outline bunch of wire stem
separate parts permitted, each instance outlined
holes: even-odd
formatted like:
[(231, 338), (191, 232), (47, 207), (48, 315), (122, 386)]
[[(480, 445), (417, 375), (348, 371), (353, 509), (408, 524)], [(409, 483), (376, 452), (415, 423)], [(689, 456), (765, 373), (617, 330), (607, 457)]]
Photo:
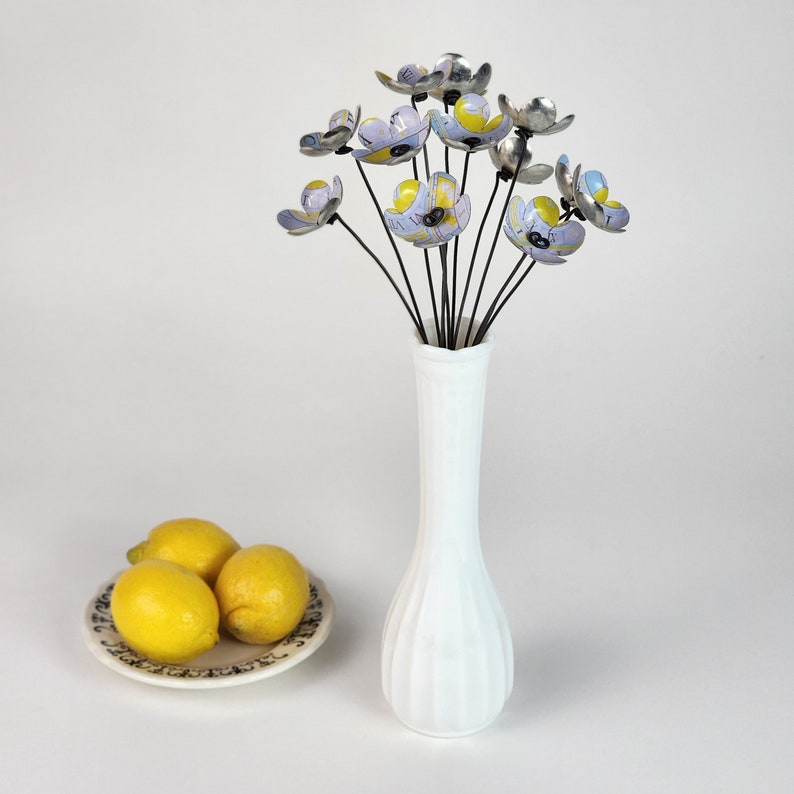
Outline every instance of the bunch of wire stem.
[[(520, 166), (526, 150), (527, 132), (516, 128), (515, 133), (522, 142), (515, 171), (510, 173), (503, 169), (497, 171), (494, 186), (482, 217), (468, 264), (462, 290), (458, 289), (461, 278), (459, 243), (461, 234), (453, 237), (451, 263), (448, 242), (436, 246), (440, 259), (441, 281), (439, 289), (434, 280), (428, 248), (422, 248), (437, 345), (451, 350), (480, 344), (498, 315), (532, 269), (535, 259), (526, 262), (528, 254), (522, 254), (488, 306), (477, 325), (477, 316), (485, 284), (498, 241), (502, 223), (515, 187)], [(380, 267), (408, 312), (423, 342), (430, 344), (413, 287), (394, 237), (387, 225), (377, 198), (360, 162), (356, 160), (356, 164), (392, 247), (405, 285), (404, 291), (380, 259), (337, 212), (328, 223), (339, 222), (355, 239)], [(466, 313), (466, 301), (470, 296), (477, 255), (489, 215), (501, 182), (509, 182), (508, 192), (498, 219), (486, 260), (482, 268), (471, 311)], [(471, 151), (466, 151), (460, 188), (461, 195), (465, 192), (466, 182)], [(426, 142), (423, 151), (426, 178), (431, 179)], [(417, 156), (411, 160), (415, 180), (419, 180)], [(449, 148), (445, 146), (445, 170), (449, 174)], [(349, 149), (337, 153), (348, 153)]]

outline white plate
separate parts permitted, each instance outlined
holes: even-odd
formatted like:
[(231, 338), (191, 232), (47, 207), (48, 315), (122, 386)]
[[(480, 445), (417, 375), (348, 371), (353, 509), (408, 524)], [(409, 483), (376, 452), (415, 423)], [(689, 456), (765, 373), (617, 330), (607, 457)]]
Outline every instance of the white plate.
[(221, 632), (221, 639), (214, 649), (183, 665), (169, 665), (155, 662), (131, 649), (122, 639), (113, 622), (110, 610), (110, 597), (118, 575), (101, 587), (86, 609), (83, 624), (83, 634), (89, 649), (101, 662), (122, 675), (153, 685), (180, 688), (215, 688), (253, 682), (284, 672), (305, 659), (320, 647), (327, 637), (334, 619), (334, 604), (323, 583), (310, 573), (310, 602), (300, 623), (292, 633), (278, 643), (269, 645), (254, 645), (243, 643)]

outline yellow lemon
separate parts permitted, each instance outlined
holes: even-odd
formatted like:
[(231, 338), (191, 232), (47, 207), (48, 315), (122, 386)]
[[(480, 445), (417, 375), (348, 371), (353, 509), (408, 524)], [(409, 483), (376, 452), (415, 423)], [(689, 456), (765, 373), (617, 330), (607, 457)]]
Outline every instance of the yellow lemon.
[(170, 664), (184, 663), (213, 648), (219, 640), (219, 608), (212, 590), (206, 582), (194, 572), (173, 562), (162, 560), (144, 560), (125, 570), (118, 578), (111, 595), (111, 613), (115, 626), (127, 644), (133, 649), (155, 661)]
[(147, 540), (141, 542), (127, 552), (127, 560), (133, 564), (150, 559), (159, 559), (174, 562), (195, 572), (212, 587), (224, 563), (240, 546), (230, 534), (217, 525), (209, 521), (193, 518), (182, 518), (164, 522), (155, 527), (149, 532)]
[(258, 544), (244, 548), (232, 555), (222, 568), (215, 585), (215, 594), (219, 604), (222, 624), (236, 639), (255, 644), (264, 644), (276, 642), (284, 638), (297, 626), (304, 614), (310, 598), (308, 577), (305, 569), (292, 553), (276, 545)]

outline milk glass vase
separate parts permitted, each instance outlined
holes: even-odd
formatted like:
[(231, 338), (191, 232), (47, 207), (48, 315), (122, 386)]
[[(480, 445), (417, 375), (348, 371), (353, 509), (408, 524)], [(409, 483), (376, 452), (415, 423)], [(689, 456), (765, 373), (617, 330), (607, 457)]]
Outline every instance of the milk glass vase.
[[(417, 539), (411, 562), (392, 602), (385, 625), (382, 643), (382, 683), (385, 696), (398, 718), (411, 729), (431, 736), (454, 737), (472, 734), (492, 722), (502, 710), (513, 684), (513, 649), (506, 617), (487, 571), (481, 551), (478, 514), (480, 458), (487, 369), (494, 339), (490, 331), (479, 345), (454, 351), (422, 343), (417, 334), (411, 342), (418, 397), (420, 480), (420, 506)], [(428, 338), (434, 334), (434, 326), (427, 325)]]

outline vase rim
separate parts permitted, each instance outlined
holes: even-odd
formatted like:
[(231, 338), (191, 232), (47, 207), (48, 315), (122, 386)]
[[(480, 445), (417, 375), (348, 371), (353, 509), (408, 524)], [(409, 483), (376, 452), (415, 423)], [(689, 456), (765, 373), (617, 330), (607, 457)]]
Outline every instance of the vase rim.
[[(421, 351), (424, 356), (439, 361), (453, 361), (460, 362), (475, 359), (489, 354), (494, 344), (494, 331), (488, 330), (481, 342), (475, 346), (469, 347), (459, 347), (455, 350), (451, 350), (431, 344), (424, 344), (417, 330), (413, 331), (411, 341), (417, 352)], [(435, 339), (435, 320), (431, 318), (425, 320), (423, 324), (429, 339)], [(463, 329), (467, 328), (469, 317), (462, 317), (460, 338), (466, 338)], [(479, 328), (480, 323), (475, 321), (472, 329), (475, 334)]]

